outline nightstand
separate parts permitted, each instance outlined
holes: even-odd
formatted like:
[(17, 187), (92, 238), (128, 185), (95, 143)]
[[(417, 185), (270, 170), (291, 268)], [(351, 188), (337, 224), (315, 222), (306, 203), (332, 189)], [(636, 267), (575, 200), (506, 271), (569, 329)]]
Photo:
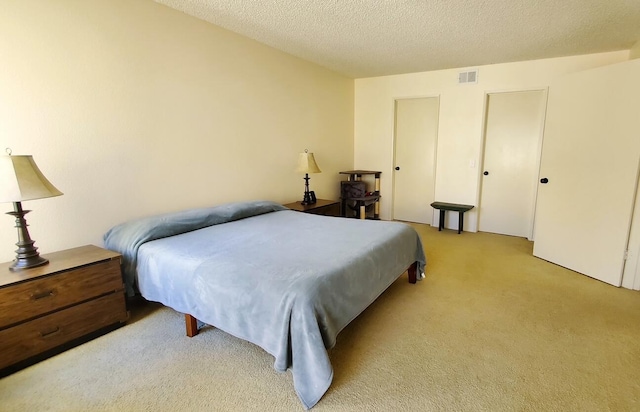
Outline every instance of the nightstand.
[(340, 202), (331, 200), (317, 199), (316, 203), (308, 205), (301, 205), (300, 201), (287, 204), (283, 205), (292, 210), (308, 213), (330, 216), (340, 217)]
[(13, 272), (9, 270), (10, 262), (0, 264), (0, 355), (0, 377), (69, 348), (123, 324), (128, 318), (126, 303), (120, 266), (122, 257), (117, 253), (90, 245), (44, 255), (51, 263), (39, 267)]

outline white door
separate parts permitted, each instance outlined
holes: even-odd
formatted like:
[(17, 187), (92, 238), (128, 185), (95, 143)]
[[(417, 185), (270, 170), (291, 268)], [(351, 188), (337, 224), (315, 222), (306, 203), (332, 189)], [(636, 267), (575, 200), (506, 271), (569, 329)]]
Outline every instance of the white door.
[(397, 220), (430, 224), (432, 223), (433, 210), (430, 205), (434, 200), (435, 181), (436, 148), (439, 107), (439, 98), (435, 97), (428, 98), (402, 99), (396, 101), (395, 148), (395, 161), (393, 203), (393, 218)]
[(640, 290), (640, 175), (636, 184), (636, 193), (635, 206), (633, 214), (629, 238), (627, 246), (628, 253), (625, 263), (622, 281), (622, 286), (629, 289)]
[(545, 103), (545, 92), (541, 90), (489, 94), (487, 100), (483, 170), (481, 195), (479, 211), (479, 231), (531, 238), (532, 233), (535, 199), (535, 194), (537, 186), (539, 145), (543, 127)]
[(535, 232), (534, 255), (616, 286), (620, 286), (624, 263), (624, 256), (629, 234), (640, 156), (640, 59), (565, 76), (550, 87), (540, 174), (541, 182), (538, 192)]

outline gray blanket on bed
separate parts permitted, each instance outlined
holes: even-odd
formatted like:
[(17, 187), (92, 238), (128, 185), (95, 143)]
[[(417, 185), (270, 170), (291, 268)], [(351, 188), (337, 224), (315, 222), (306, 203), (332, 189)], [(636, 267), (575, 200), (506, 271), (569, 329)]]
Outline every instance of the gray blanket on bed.
[(225, 204), (208, 208), (193, 209), (142, 218), (118, 225), (110, 229), (104, 236), (104, 244), (107, 249), (119, 252), (123, 255), (123, 271), (126, 291), (128, 296), (133, 296), (136, 290), (137, 260), (137, 253), (140, 246), (146, 242), (187, 232), (248, 217), (280, 210), (289, 210), (285, 207), (270, 201), (257, 201)]
[[(228, 223), (208, 225), (201, 228), (143, 243), (138, 238), (150, 238), (139, 231), (140, 224), (133, 224), (134, 237), (125, 226), (109, 232), (105, 237), (106, 247), (123, 253), (127, 270), (135, 266), (135, 275), (141, 294), (147, 299), (160, 302), (181, 312), (190, 314), (235, 336), (257, 344), (275, 357), (275, 369), (282, 372), (291, 367), (296, 391), (305, 408), (313, 408), (331, 384), (333, 373), (327, 350), (334, 346), (338, 333), (370, 304), (414, 262), (418, 261), (418, 278), (424, 272), (425, 258), (420, 239), (414, 229), (403, 223), (333, 218), (285, 210), (273, 202), (225, 205), (230, 210), (238, 208), (243, 211), (226, 215), (248, 217), (243, 219), (222, 219)], [(248, 209), (255, 210), (255, 216), (249, 217)], [(198, 221), (217, 221), (218, 217)], [(132, 267), (128, 260), (138, 260)], [(166, 216), (159, 223), (167, 222)]]

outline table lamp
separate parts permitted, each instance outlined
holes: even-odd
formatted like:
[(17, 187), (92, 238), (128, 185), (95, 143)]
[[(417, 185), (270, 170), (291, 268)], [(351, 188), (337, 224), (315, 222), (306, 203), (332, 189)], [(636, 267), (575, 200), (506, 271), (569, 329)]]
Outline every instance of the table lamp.
[(18, 233), (18, 238), (16, 254), (16, 258), (9, 269), (15, 271), (40, 266), (47, 264), (48, 260), (40, 256), (29, 234), (24, 216), (31, 210), (23, 210), (20, 202), (25, 201), (57, 196), (63, 194), (48, 181), (39, 169), (31, 155), (11, 156), (11, 149), (6, 150), (8, 155), (0, 157), (0, 203), (13, 202), (14, 211), (6, 213), (15, 217), (15, 222)]
[(303, 201), (300, 203), (303, 205), (313, 204), (316, 202), (315, 197), (316, 196), (312, 197), (309, 191), (309, 173), (322, 173), (318, 166), (315, 160), (313, 153), (310, 153), (305, 149), (304, 153), (299, 153), (298, 164), (296, 171), (298, 173), (305, 173), (305, 189)]

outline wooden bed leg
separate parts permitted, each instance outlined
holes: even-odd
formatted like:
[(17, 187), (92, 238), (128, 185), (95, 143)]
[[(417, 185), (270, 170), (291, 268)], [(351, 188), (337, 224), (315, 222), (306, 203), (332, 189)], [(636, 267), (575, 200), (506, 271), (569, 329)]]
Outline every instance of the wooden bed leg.
[(409, 283), (415, 284), (417, 280), (417, 262), (414, 262), (408, 269), (408, 277)]
[(193, 337), (198, 334), (197, 322), (196, 318), (189, 314), (185, 314), (186, 333), (188, 337)]

